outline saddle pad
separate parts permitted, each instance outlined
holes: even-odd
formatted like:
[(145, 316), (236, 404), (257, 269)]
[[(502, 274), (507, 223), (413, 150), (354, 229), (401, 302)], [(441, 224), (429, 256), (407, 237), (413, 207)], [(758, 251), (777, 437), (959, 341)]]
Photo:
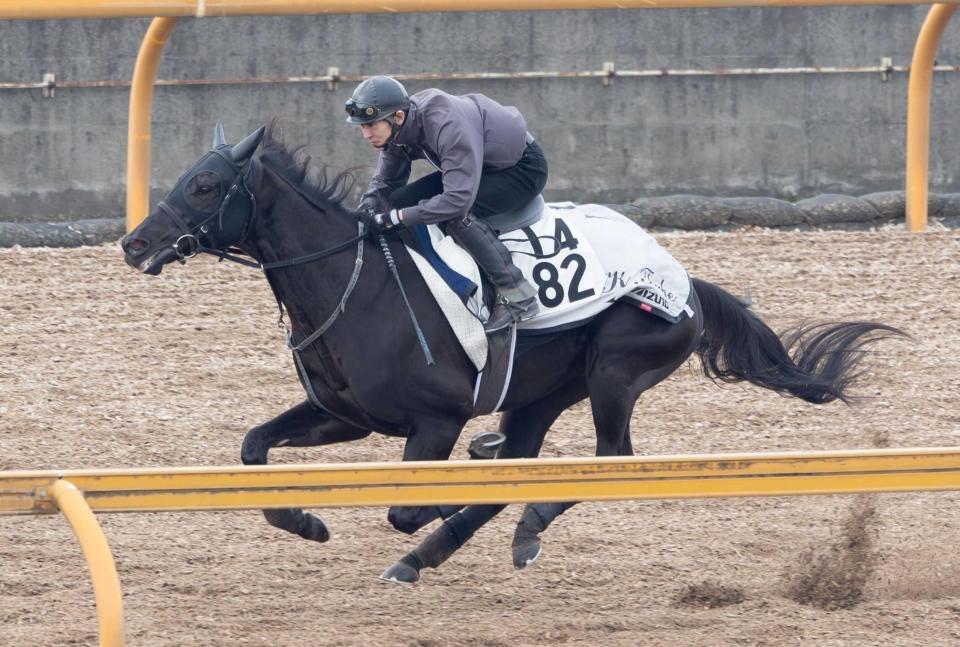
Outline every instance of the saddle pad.
[(688, 310), (686, 304), (690, 288), (689, 278), (680, 263), (656, 242), (652, 236), (627, 217), (601, 204), (548, 203), (540, 222), (505, 235), (500, 238), (511, 252), (514, 262), (537, 290), (541, 309), (538, 316), (519, 325), (521, 330), (541, 330), (569, 326), (594, 316), (621, 298), (627, 297), (640, 303), (640, 307), (675, 322)]
[[(621, 298), (637, 302), (641, 308), (673, 322), (692, 313), (686, 303), (691, 289), (687, 273), (677, 260), (659, 245), (653, 237), (627, 217), (601, 204), (548, 203), (540, 220), (530, 226), (500, 236), (522, 273), (536, 289), (541, 308), (537, 316), (520, 324), (518, 329), (541, 331), (571, 327), (596, 315)], [(464, 303), (424, 257), (408, 246), (410, 254), (475, 367), (481, 372), (487, 360), (487, 341), (481, 324), (488, 314), (483, 302), (482, 287)], [(482, 286), (479, 270), (471, 256), (434, 224), (427, 227), (433, 249), (453, 271)]]
[[(428, 260), (408, 245), (407, 250), (435, 298), (461, 345), (478, 372), (482, 371), (487, 359), (488, 345), (486, 335), (479, 317), (481, 313), (476, 309), (477, 297), (471, 297), (467, 307), (446, 281), (441, 277)], [(449, 254), (447, 249), (440, 250), (435, 242), (435, 249), (445, 262), (458, 272), (470, 278), (470, 274), (463, 271), (463, 258), (457, 259), (461, 255), (466, 256), (472, 264), (477, 286), (481, 283), (476, 265), (465, 251), (454, 245), (455, 252)], [(440, 230), (432, 225), (429, 229)], [(475, 308), (470, 308), (471, 302)]]

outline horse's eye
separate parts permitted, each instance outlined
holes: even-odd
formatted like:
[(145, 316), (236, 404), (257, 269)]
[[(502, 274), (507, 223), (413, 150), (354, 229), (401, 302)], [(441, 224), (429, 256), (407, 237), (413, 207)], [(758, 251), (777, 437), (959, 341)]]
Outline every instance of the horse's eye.
[(219, 175), (211, 171), (202, 171), (189, 179), (183, 191), (183, 196), (187, 203), (194, 209), (201, 212), (209, 212), (215, 209), (222, 198), (220, 189), (221, 185)]

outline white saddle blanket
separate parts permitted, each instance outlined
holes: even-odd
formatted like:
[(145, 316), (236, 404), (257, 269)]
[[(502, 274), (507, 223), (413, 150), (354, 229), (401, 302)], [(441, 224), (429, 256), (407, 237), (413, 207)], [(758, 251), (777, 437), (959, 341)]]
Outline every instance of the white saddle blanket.
[[(622, 214), (599, 204), (548, 203), (539, 221), (528, 227), (504, 234), (500, 238), (511, 252), (514, 262), (538, 293), (540, 312), (536, 317), (519, 325), (520, 330), (542, 330), (567, 326), (594, 316), (622, 297), (636, 301), (642, 309), (659, 314), (672, 322), (691, 312), (686, 304), (690, 288), (688, 275), (676, 259), (660, 246), (652, 236)], [(486, 360), (486, 341), (481, 322), (487, 315), (481, 294), (475, 295), (465, 307), (424, 258), (411, 250), (413, 256), (469, 356), (480, 371)], [(429, 230), (436, 253), (454, 270), (481, 285), (480, 273), (472, 257), (434, 225)]]

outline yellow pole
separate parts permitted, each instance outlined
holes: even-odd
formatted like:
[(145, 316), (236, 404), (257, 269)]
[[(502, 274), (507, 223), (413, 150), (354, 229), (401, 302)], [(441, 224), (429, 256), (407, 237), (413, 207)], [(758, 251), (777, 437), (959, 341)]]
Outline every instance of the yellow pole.
[(918, 37), (910, 70), (908, 94), (907, 124), (906, 191), (906, 220), (908, 231), (919, 232), (926, 230), (928, 212), (928, 171), (931, 85), (936, 52), (945, 28), (957, 5), (937, 4), (932, 7), (925, 20)]
[(131, 86), (128, 133), (127, 164), (126, 228), (128, 233), (147, 217), (149, 211), (151, 122), (153, 93), (157, 67), (166, 43), (179, 18), (154, 18), (145, 36), (137, 57)]
[(124, 643), (124, 632), (121, 589), (119, 579), (107, 540), (94, 514), (86, 502), (82, 493), (69, 481), (61, 479), (49, 485), (48, 492), (69, 522), (80, 544), (91, 573), (98, 615), (100, 635), (100, 646), (105, 647), (122, 647)]

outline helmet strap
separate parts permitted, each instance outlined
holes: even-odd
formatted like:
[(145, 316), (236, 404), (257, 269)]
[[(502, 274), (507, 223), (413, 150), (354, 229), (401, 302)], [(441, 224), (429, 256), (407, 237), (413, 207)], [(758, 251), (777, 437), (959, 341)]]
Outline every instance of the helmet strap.
[(402, 126), (397, 124), (396, 119), (396, 110), (390, 115), (386, 119), (391, 126), (391, 133), (385, 143), (384, 147), (388, 146), (393, 142)]

